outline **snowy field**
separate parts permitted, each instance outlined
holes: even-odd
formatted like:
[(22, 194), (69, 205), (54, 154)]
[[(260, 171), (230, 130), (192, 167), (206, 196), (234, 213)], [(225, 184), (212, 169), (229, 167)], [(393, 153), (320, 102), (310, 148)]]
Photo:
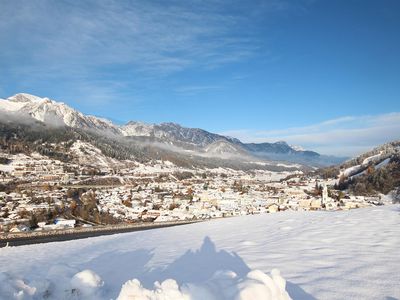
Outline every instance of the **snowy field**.
[(190, 299), (289, 299), (348, 299), (382, 299), (389, 300), (400, 299), (400, 206), (389, 205), (385, 206), (338, 212), (290, 212), (223, 219), (177, 227), (54, 243), (4, 248), (0, 249), (0, 299), (117, 299)]

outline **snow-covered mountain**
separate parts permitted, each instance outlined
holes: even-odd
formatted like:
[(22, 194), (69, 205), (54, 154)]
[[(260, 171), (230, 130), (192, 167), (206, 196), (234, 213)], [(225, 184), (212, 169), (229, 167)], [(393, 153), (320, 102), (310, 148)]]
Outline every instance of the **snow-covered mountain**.
[(308, 156), (319, 156), (319, 154), (315, 152), (311, 151), (302, 150), (298, 150), (293, 147), (288, 145), (286, 142), (282, 141), (277, 141), (279, 142), (271, 143), (251, 143), (243, 144), (245, 148), (249, 151), (261, 154), (263, 153), (268, 154), (268, 153), (283, 154), (289, 155), (304, 154)]
[(223, 158), (228, 154), (245, 157), (255, 157), (262, 160), (275, 161), (286, 161), (314, 165), (332, 164), (332, 160), (327, 160), (317, 153), (290, 146), (285, 142), (280, 141), (275, 143), (243, 143), (237, 139), (213, 133), (197, 128), (187, 128), (175, 123), (148, 124), (140, 122), (131, 121), (125, 125), (119, 126), (106, 119), (84, 114), (61, 102), (28, 94), (21, 93), (0, 101), (0, 114), (13, 117), (14, 121), (27, 122), (35, 120), (50, 126), (58, 127), (63, 126), (85, 130), (94, 131), (101, 135), (106, 134), (111, 134), (124, 139), (134, 140), (138, 143), (143, 142), (147, 144), (156, 143), (170, 147), (172, 152), (181, 149)]
[(171, 144), (187, 148), (198, 147), (204, 149), (204, 151), (211, 154), (232, 155), (247, 154), (271, 160), (286, 160), (298, 162), (321, 158), (318, 153), (290, 146), (285, 141), (279, 141), (275, 143), (243, 143), (237, 139), (208, 132), (202, 129), (194, 128), (187, 128), (175, 123), (148, 124), (144, 123), (132, 121), (120, 128), (124, 136), (135, 137), (146, 137), (153, 138)]
[(30, 117), (47, 124), (55, 126), (67, 126), (75, 128), (99, 130), (119, 134), (120, 132), (119, 128), (112, 123), (111, 121), (93, 116), (85, 115), (78, 111), (61, 102), (57, 102), (48, 98), (42, 98), (27, 94), (18, 94), (0, 102), (0, 110), (7, 112), (11, 112), (22, 117)]
[(244, 149), (238, 145), (225, 140), (219, 140), (209, 145), (205, 148), (205, 150), (207, 154), (216, 155), (227, 156), (225, 157), (243, 156), (248, 155)]
[(302, 146), (294, 145), (290, 145), (291, 148), (297, 151), (305, 151), (305, 150)]
[(154, 136), (154, 124), (149, 124), (141, 122), (130, 121), (125, 125), (121, 127), (122, 134), (125, 136), (142, 136), (149, 137)]
[(65, 126), (83, 129), (90, 129), (100, 131), (107, 131), (124, 136), (139, 137), (152, 137), (168, 143), (185, 143), (200, 147), (204, 147), (219, 140), (228, 140), (226, 137), (208, 132), (204, 130), (195, 128), (187, 128), (175, 123), (147, 124), (145, 123), (132, 121), (123, 126), (119, 126), (106, 119), (84, 114), (63, 103), (52, 100), (48, 98), (41, 98), (33, 95), (21, 93), (0, 101), (0, 110), (22, 116), (28, 116), (49, 125), (60, 126)]
[(123, 135), (128, 136), (137, 136), (152, 137), (175, 144), (176, 143), (185, 143), (189, 145), (200, 147), (205, 147), (217, 141), (222, 140), (229, 141), (226, 137), (196, 128), (187, 128), (175, 123), (148, 124), (144, 123), (131, 121), (120, 128)]

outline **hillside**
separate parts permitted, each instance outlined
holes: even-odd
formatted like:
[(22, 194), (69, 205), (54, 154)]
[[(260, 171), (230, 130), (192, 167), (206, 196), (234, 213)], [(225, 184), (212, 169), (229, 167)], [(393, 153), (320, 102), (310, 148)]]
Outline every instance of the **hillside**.
[(340, 176), (347, 178), (361, 173), (367, 169), (371, 166), (376, 166), (400, 153), (400, 141), (393, 141), (377, 147), (356, 157), (352, 159), (347, 161), (340, 165)]
[(341, 190), (347, 190), (353, 194), (358, 195), (367, 195), (386, 194), (391, 193), (394, 201), (400, 201), (400, 141), (396, 140), (379, 146), (339, 165), (320, 169), (313, 172), (325, 179), (332, 178), (338, 179), (337, 183), (334, 188)]
[[(85, 165), (99, 169), (103, 167), (114, 168), (121, 164), (126, 164), (132, 161), (143, 163), (148, 163), (158, 160), (169, 161), (181, 167), (196, 168), (215, 168), (222, 167), (245, 170), (258, 169), (277, 171), (290, 171), (299, 169), (298, 165), (282, 165), (272, 162), (255, 162), (247, 157), (239, 160), (237, 155), (232, 157), (216, 153), (212, 156), (212, 153), (189, 151), (176, 147), (169, 146), (154, 139), (150, 141), (146, 138), (136, 137), (122, 138), (117, 135), (102, 135), (97, 131), (68, 127), (54, 127), (35, 120), (24, 119), (25, 125), (11, 121), (0, 123), (0, 150), (4, 153), (14, 154), (21, 153), (29, 155), (35, 152), (53, 159)], [(86, 151), (79, 151), (73, 145), (78, 141), (85, 143)], [(86, 154), (91, 148), (98, 152), (96, 156)]]
[(345, 188), (351, 191), (352, 193), (360, 195), (369, 195), (379, 193), (385, 194), (392, 193), (393, 202), (400, 202), (400, 155), (396, 154), (385, 160), (381, 163), (376, 165), (370, 165), (367, 170), (361, 173), (357, 176), (353, 176), (348, 180), (339, 185), (340, 188)]

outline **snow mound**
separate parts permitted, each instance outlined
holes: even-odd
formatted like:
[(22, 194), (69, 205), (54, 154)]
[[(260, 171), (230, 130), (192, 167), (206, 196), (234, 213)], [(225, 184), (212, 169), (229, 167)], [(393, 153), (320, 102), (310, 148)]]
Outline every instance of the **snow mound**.
[(252, 270), (243, 278), (239, 278), (236, 273), (229, 271), (217, 271), (209, 280), (202, 284), (187, 284), (180, 287), (174, 279), (168, 279), (160, 283), (155, 281), (153, 290), (145, 289), (138, 279), (129, 280), (123, 285), (117, 300), (128, 300), (132, 299), (145, 300), (221, 300), (225, 299), (244, 300), (262, 299), (267, 300), (291, 300), (290, 296), (286, 291), (286, 281), (280, 274), (279, 270), (273, 269), (270, 276), (259, 270)]
[(45, 277), (49, 277), (52, 279), (39, 277), (30, 281), (10, 275), (6, 273), (0, 273), (0, 299), (30, 300), (39, 299), (49, 299), (53, 300), (64, 299), (72, 299), (76, 300), (80, 299), (91, 300), (104, 299), (103, 291), (102, 288), (104, 284), (103, 280), (94, 272), (90, 270), (86, 270), (76, 273), (72, 278), (67, 274), (74, 270), (62, 265), (57, 265), (49, 271), (49, 275)]
[(94, 297), (99, 294), (100, 289), (104, 284), (104, 283), (98, 274), (90, 270), (84, 270), (74, 275), (71, 280), (71, 286), (73, 290), (78, 292), (78, 294), (82, 296), (82, 298)]
[[(256, 299), (271, 300), (291, 300), (286, 290), (286, 282), (278, 270), (273, 269), (270, 276), (258, 270), (252, 270), (246, 276), (240, 277), (233, 271), (218, 271), (209, 279), (203, 283), (190, 283), (179, 286), (175, 279), (167, 279), (162, 282), (154, 282), (154, 289), (146, 289), (137, 278), (124, 283), (116, 300), (229, 300), (252, 300)], [(109, 299), (105, 294), (104, 282), (98, 274), (88, 269), (77, 273), (68, 281), (68, 275), (72, 270), (64, 266), (58, 266), (50, 272), (51, 280), (42, 278), (29, 281), (14, 277), (5, 273), (0, 273), (0, 299), (14, 299), (18, 300), (49, 299), (94, 300)]]
[(285, 289), (286, 285), (286, 281), (280, 274), (279, 270), (275, 269), (271, 273), (271, 277), (264, 273), (258, 270), (251, 271), (247, 274), (247, 278), (239, 284), (239, 294), (235, 299), (239, 300), (261, 299), (282, 300), (286, 300), (291, 299)]
[(154, 290), (149, 290), (143, 287), (138, 279), (128, 280), (123, 286), (117, 300), (128, 300), (132, 299), (145, 300), (191, 300), (190, 296), (186, 294), (180, 290), (178, 285), (175, 280), (171, 279), (166, 280), (160, 284), (159, 282), (155, 282), (154, 286)]

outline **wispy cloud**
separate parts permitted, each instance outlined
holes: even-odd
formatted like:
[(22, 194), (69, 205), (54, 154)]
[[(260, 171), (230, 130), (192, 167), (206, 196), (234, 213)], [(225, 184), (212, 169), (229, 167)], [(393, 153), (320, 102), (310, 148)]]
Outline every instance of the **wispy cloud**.
[[(256, 47), (254, 37), (244, 37), (234, 33), (247, 22), (243, 16), (223, 13), (220, 1), (170, 1), (166, 3), (155, 1), (50, 1), (46, 0), (30, 1), (3, 1), (0, 16), (0, 39), (4, 42), (9, 42), (11, 38), (20, 47), (18, 51), (22, 55), (26, 55), (30, 62), (44, 65), (64, 64), (91, 67), (112, 64), (134, 64), (142, 70), (164, 72), (176, 71), (191, 65), (212, 66), (231, 61), (237, 60), (252, 54)], [(15, 55), (16, 48), (9, 43), (7, 49), (2, 49), (10, 56)]]
[(380, 144), (393, 140), (400, 139), (400, 112), (387, 113), (389, 114), (358, 116), (347, 116), (322, 122), (308, 126), (276, 130), (253, 131), (251, 130), (235, 130), (224, 132), (223, 134), (235, 137), (247, 142), (274, 142), (278, 140), (284, 140), (291, 144), (300, 145), (306, 148), (318, 151), (325, 154), (346, 155), (351, 156), (360, 153)]
[(175, 88), (175, 91), (177, 94), (184, 95), (188, 96), (197, 94), (209, 91), (217, 90), (222, 89), (225, 87), (222, 85), (192, 85), (190, 86), (182, 86)]
[[(252, 12), (282, 10), (283, 1), (271, 0), (262, 4), (246, 5), (246, 15), (237, 9), (230, 11), (237, 3), (228, 4), (224, 1), (214, 0), (201, 1), (197, 0), (179, 1), (98, 1), (90, 0), (82, 1), (19, 0), (2, 2), (0, 12), (0, 44), (8, 47), (2, 47), (1, 69), (3, 73), (19, 82), (22, 87), (28, 87), (44, 80), (67, 81), (79, 89), (84, 89), (89, 83), (98, 82), (98, 88), (110, 82), (128, 82), (134, 87), (142, 85), (147, 79), (152, 80), (190, 68), (203, 69), (214, 69), (222, 65), (244, 60), (255, 55), (260, 48), (260, 42), (252, 33), (249, 20), (252, 16)], [(118, 90), (114, 84), (108, 89)], [(114, 78), (112, 74), (119, 74), (120, 78)]]

